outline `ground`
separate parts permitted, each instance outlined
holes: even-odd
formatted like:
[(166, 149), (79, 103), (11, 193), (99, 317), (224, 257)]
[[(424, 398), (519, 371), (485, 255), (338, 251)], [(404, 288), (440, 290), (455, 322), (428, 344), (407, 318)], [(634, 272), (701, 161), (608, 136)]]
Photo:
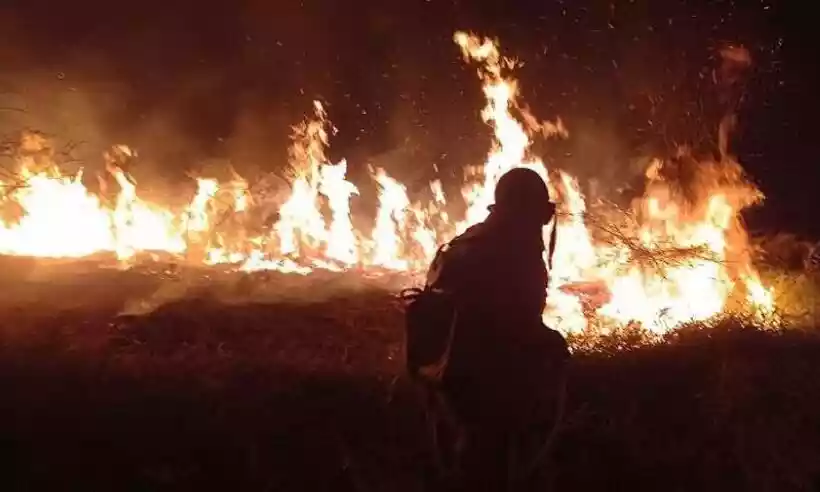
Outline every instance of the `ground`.
[[(2, 490), (107, 490), (422, 491), (429, 454), (421, 405), (413, 386), (403, 377), (401, 311), (393, 296), (395, 285), (385, 280), (362, 282), (343, 275), (243, 277), (210, 272), (184, 278), (155, 269), (124, 272), (71, 262), (47, 267), (5, 258), (2, 264), (4, 295), (0, 308), (0, 482)], [(713, 329), (684, 331), (665, 344), (612, 353), (575, 353), (571, 375), (569, 410), (554, 459), (557, 489), (578, 491), (737, 490), (759, 491), (818, 490), (820, 483), (820, 337), (813, 329), (756, 330), (729, 323)]]

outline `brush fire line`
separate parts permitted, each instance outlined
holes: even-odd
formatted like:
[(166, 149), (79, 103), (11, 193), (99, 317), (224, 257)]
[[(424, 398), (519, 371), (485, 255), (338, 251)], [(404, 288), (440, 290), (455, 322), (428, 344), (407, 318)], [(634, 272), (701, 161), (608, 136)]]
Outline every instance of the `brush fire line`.
[(431, 182), (428, 197), (411, 201), (405, 186), (382, 169), (371, 170), (379, 191), (375, 220), (369, 229), (354, 229), (350, 206), (360, 192), (346, 177), (348, 162), (330, 162), (325, 152), (334, 129), (321, 103), (315, 102), (312, 115), (294, 129), (287, 191), (276, 204), (278, 219), (262, 232), (252, 225), (256, 208), (270, 208), (269, 197), (240, 176), (223, 182), (207, 177), (196, 178), (197, 189), (186, 206), (178, 208), (140, 199), (140, 182), (124, 170), (126, 162), (132, 170), (139, 158), (137, 151), (119, 144), (105, 155), (110, 181), (117, 187), (111, 200), (104, 200), (84, 186), (81, 174), (64, 174), (48, 140), (35, 132), (23, 132), (16, 153), (17, 176), (0, 182), (0, 254), (51, 259), (83, 259), (106, 253), (121, 269), (143, 264), (146, 258), (172, 257), (176, 261), (243, 272), (273, 271), (306, 277), (320, 272), (355, 272), (359, 276), (399, 275), (412, 276), (423, 272), (439, 245), (487, 217), (495, 184), (501, 175), (516, 166), (537, 170), (557, 199), (557, 238), (544, 321), (564, 333), (598, 330), (604, 332), (634, 324), (659, 334), (687, 322), (707, 320), (726, 311), (730, 302), (762, 320), (774, 312), (773, 290), (764, 286), (750, 259), (748, 238), (738, 214), (763, 196), (745, 177), (739, 163), (725, 151), (714, 161), (698, 162), (683, 194), (669, 171), (675, 159), (653, 159), (646, 170), (644, 191), (626, 211), (596, 201), (595, 213), (591, 212), (578, 180), (566, 171), (552, 168), (529, 150), (534, 139), (566, 139), (570, 133), (561, 120), (540, 121), (520, 102), (518, 82), (511, 76), (518, 62), (502, 55), (496, 41), (460, 31), (453, 38), (465, 61), (475, 67), (487, 102), (480, 115), (494, 132), (486, 162), (466, 179), (461, 194), (467, 210), (461, 220), (452, 220), (447, 210), (454, 197), (444, 195), (440, 181)]

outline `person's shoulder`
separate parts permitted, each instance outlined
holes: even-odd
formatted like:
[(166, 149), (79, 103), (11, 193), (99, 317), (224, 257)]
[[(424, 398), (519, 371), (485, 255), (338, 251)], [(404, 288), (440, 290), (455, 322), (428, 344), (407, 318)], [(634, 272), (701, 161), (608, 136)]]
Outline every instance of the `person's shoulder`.
[(450, 244), (455, 247), (463, 245), (474, 244), (485, 240), (491, 237), (493, 232), (491, 227), (485, 222), (480, 222), (469, 227), (464, 231), (453, 239)]
[(470, 227), (466, 230), (448, 242), (442, 245), (436, 253), (432, 262), (430, 270), (440, 272), (446, 264), (448, 270), (455, 270), (462, 271), (465, 263), (467, 263), (484, 249), (483, 245), (485, 236), (483, 224), (479, 223)]

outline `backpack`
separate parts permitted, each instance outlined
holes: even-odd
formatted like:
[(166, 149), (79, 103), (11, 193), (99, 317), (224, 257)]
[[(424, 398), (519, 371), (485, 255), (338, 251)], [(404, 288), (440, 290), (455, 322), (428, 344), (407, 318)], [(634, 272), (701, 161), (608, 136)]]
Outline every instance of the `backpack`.
[(448, 262), (450, 245), (445, 243), (437, 251), (431, 264), (425, 284), (422, 288), (412, 288), (403, 290), (400, 295), (405, 304), (405, 359), (406, 369), (412, 377), (426, 379), (436, 382), (441, 380), (448, 361), (458, 315), (455, 299), (455, 293), (452, 288), (439, 281), (445, 272), (452, 268), (452, 262)]

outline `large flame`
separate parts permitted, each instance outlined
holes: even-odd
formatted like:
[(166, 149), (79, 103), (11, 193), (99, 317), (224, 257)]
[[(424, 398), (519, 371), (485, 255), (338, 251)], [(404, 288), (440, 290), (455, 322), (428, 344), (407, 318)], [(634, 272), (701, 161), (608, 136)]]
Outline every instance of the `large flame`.
[[(404, 185), (379, 168), (371, 171), (379, 193), (375, 222), (370, 230), (356, 231), (351, 220), (351, 202), (360, 192), (346, 177), (347, 162), (330, 163), (326, 156), (329, 135), (335, 132), (321, 103), (315, 102), (313, 117), (294, 128), (287, 199), (278, 205), (278, 216), (265, 231), (255, 231), (249, 226), (259, 195), (239, 176), (225, 184), (208, 177), (197, 178), (197, 192), (181, 211), (144, 201), (138, 195), (136, 181), (123, 170), (122, 159), (137, 158), (134, 150), (120, 144), (106, 154), (106, 171), (118, 188), (115, 198), (109, 200), (88, 191), (80, 174), (68, 177), (57, 168), (46, 140), (34, 133), (23, 133), (17, 156), (19, 179), (0, 181), (0, 250), (1, 254), (46, 257), (80, 257), (107, 251), (126, 263), (145, 251), (161, 251), (203, 264), (232, 264), (244, 272), (269, 269), (306, 275), (315, 269), (420, 272), (432, 258), (438, 245), (486, 218), (494, 187), (501, 175), (515, 167), (533, 168), (543, 177), (556, 200), (558, 234), (544, 318), (547, 323), (567, 333), (637, 324), (659, 333), (688, 321), (706, 320), (727, 310), (735, 299), (744, 310), (763, 316), (773, 312), (772, 291), (762, 285), (749, 257), (746, 237), (738, 212), (761, 197), (743, 178), (740, 167), (723, 148), (717, 162), (694, 162), (685, 152), (668, 160), (655, 159), (646, 171), (646, 190), (626, 211), (607, 206), (591, 211), (576, 179), (562, 170), (551, 170), (529, 150), (533, 138), (563, 138), (569, 135), (561, 120), (541, 123), (518, 102), (518, 83), (507, 74), (516, 67), (516, 61), (501, 56), (497, 42), (461, 32), (453, 37), (467, 63), (476, 63), (487, 101), (481, 117), (495, 132), (486, 163), (470, 169), (462, 194), (468, 208), (462, 221), (451, 221), (440, 181), (431, 182), (429, 200), (412, 202)], [(682, 170), (687, 170), (695, 177), (681, 184)]]

